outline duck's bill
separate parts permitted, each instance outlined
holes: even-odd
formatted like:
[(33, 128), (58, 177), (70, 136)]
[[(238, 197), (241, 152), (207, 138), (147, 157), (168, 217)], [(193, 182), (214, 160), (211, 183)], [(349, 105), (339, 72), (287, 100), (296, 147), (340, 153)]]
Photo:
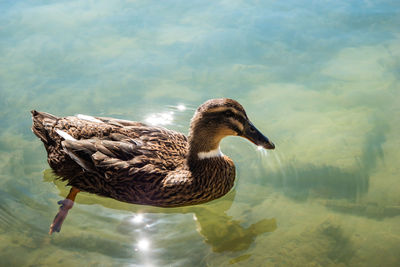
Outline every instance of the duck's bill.
[(260, 146), (266, 149), (275, 149), (275, 145), (265, 136), (250, 122), (248, 122), (248, 124), (245, 129), (243, 137), (247, 138), (247, 139), (253, 143), (258, 146)]

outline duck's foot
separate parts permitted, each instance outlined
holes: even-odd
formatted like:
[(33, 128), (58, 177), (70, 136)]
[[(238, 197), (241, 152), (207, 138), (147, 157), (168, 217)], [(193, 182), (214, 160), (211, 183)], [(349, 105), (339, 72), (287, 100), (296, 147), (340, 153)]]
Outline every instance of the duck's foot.
[(60, 206), (59, 211), (55, 217), (52, 224), (51, 224), (49, 232), (50, 236), (53, 232), (60, 232), (62, 224), (68, 214), (69, 208), (70, 210), (73, 206), (74, 201), (73, 201), (69, 199), (64, 199), (57, 202), (62, 206)]
[(80, 192), (80, 190), (74, 187), (72, 187), (66, 199), (59, 201), (58, 204), (61, 205), (59, 209), (59, 211), (55, 217), (52, 224), (51, 224), (49, 232), (50, 236), (53, 232), (60, 232), (62, 224), (64, 221), (68, 213), (69, 209), (71, 209), (73, 206), (76, 195)]

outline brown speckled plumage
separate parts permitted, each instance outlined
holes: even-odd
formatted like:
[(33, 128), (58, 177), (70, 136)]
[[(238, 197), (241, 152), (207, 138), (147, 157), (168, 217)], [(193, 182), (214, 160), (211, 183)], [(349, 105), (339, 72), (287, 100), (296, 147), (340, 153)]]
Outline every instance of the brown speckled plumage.
[[(212, 99), (200, 106), (192, 119), (189, 138), (180, 133), (160, 127), (149, 126), (142, 123), (110, 118), (97, 117), (92, 121), (72, 116), (59, 118), (47, 113), (32, 111), (33, 123), (32, 131), (42, 140), (48, 153), (48, 162), (54, 172), (70, 185), (84, 191), (130, 203), (167, 207), (182, 206), (203, 203), (223, 196), (233, 187), (235, 176), (235, 165), (226, 155), (202, 159), (197, 156), (199, 152), (206, 152), (217, 148), (221, 139), (227, 135), (239, 135), (267, 148), (272, 148), (273, 144), (259, 136), (248, 136), (247, 129), (254, 135), (259, 133), (248, 120), (246, 113), (240, 104), (230, 99)], [(76, 140), (65, 140), (56, 130), (66, 132)]]

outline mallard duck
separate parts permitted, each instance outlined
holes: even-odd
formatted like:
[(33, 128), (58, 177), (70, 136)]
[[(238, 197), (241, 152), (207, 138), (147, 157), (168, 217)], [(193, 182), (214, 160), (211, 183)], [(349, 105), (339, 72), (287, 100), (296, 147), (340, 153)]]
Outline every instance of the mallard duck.
[(150, 126), (143, 123), (105, 117), (95, 117), (84, 115), (58, 117), (44, 112), (32, 111), (33, 124), (32, 131), (43, 142), (48, 154), (48, 162), (55, 174), (72, 186), (71, 190), (66, 199), (59, 202), (61, 207), (52, 224), (49, 233), (58, 232), (79, 191), (84, 191), (130, 203), (163, 207), (174, 207), (204, 203), (222, 197), (233, 187), (235, 176), (235, 166), (231, 159), (222, 153), (219, 146), (221, 139), (227, 136), (240, 136), (246, 138), (258, 146), (268, 149), (275, 149), (274, 144), (258, 130), (249, 120), (243, 107), (237, 101), (225, 98), (208, 100), (197, 109), (191, 121), (188, 137), (181, 133), (160, 127)]

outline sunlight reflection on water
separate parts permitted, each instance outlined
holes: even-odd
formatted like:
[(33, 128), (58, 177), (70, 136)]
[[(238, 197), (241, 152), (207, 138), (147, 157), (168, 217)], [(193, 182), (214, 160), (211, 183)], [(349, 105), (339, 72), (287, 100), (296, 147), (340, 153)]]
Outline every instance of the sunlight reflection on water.
[(173, 117), (174, 113), (171, 111), (167, 112), (154, 114), (152, 114), (145, 118), (145, 122), (146, 122), (151, 125), (158, 126), (170, 125), (173, 121)]
[(138, 250), (144, 251), (148, 251), (150, 247), (150, 241), (146, 239), (141, 239), (137, 242), (137, 246)]
[[(150, 114), (144, 119), (146, 123), (147, 123), (154, 126), (164, 126), (173, 124), (176, 115), (174, 111), (167, 111), (158, 113), (152, 114)], [(171, 109), (180, 112), (186, 111), (187, 107), (183, 104), (179, 104), (175, 106), (171, 106)]]

